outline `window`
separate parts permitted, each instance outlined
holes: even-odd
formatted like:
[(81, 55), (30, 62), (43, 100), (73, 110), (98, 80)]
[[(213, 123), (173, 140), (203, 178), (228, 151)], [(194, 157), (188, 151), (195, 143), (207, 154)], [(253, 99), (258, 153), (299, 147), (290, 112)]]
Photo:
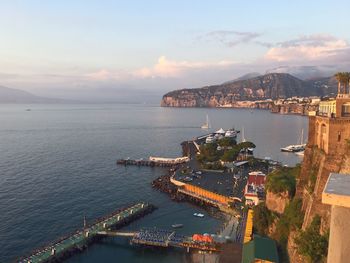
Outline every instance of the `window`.
[(342, 132), (338, 131), (338, 142), (342, 141), (341, 140), (341, 133)]
[(346, 103), (342, 105), (342, 116), (345, 117), (350, 117), (350, 103)]

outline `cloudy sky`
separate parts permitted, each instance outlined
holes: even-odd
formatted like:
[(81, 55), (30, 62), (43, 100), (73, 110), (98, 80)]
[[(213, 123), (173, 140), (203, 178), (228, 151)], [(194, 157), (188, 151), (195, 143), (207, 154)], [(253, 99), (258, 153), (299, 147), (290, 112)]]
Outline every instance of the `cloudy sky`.
[(0, 85), (26, 90), (42, 96), (105, 100), (128, 100), (132, 94), (142, 94), (141, 99), (148, 96), (158, 100), (162, 94), (170, 90), (184, 88), (192, 88), (225, 82), (250, 72), (287, 71), (307, 77), (304, 73), (309, 71), (316, 75), (326, 75), (338, 70), (350, 70), (350, 29), (350, 1), (330, 0), (291, 1), (283, 0), (218, 1), (192, 0), (152, 0), (142, 1), (74, 0), (46, 1), (22, 0), (1, 0), (0, 5)]

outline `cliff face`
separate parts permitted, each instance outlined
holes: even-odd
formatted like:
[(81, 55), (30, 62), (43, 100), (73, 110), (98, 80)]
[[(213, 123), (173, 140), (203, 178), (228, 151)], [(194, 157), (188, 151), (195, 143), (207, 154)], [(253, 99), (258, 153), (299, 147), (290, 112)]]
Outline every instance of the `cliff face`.
[[(312, 145), (308, 145), (305, 151), (301, 172), (297, 186), (296, 193), (296, 197), (302, 198), (303, 202), (303, 210), (305, 214), (302, 228), (305, 230), (310, 224), (315, 215), (321, 215), (321, 232), (326, 232), (330, 226), (330, 206), (326, 205), (322, 203), (322, 192), (328, 179), (330, 173), (333, 172), (350, 173), (350, 152), (342, 153), (325, 154), (323, 151)], [(290, 258), (290, 262), (299, 263), (304, 262), (296, 250), (293, 239), (296, 233), (291, 233), (290, 238), (289, 236), (288, 250)]]
[(272, 99), (287, 98), (295, 96), (304, 97), (302, 96), (324, 95), (336, 90), (336, 86), (330, 85), (325, 78), (322, 82), (312, 81), (303, 81), (289, 74), (283, 73), (271, 73), (265, 75), (243, 80), (239, 80), (231, 82), (227, 82), (220, 85), (209, 86), (196, 89), (183, 89), (170, 92), (164, 95), (161, 102), (161, 106), (168, 107), (239, 107), (238, 101), (252, 101), (268, 99)]
[(283, 213), (286, 206), (289, 203), (290, 199), (288, 192), (285, 192), (281, 194), (275, 194), (269, 191), (267, 191), (266, 194), (266, 199), (265, 203), (267, 208), (271, 211), (277, 212), (277, 213), (281, 214)]

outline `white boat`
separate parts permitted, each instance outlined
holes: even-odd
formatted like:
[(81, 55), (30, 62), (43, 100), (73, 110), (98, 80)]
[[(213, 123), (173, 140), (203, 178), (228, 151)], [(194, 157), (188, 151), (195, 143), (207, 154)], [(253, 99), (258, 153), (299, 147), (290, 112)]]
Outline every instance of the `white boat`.
[(291, 145), (281, 148), (281, 151), (284, 152), (301, 152), (305, 150), (306, 144), (304, 142), (303, 134), (303, 130), (302, 128), (300, 142), (299, 144)]
[(204, 216), (204, 214), (200, 213), (194, 213), (193, 215), (197, 217), (203, 218)]
[(226, 132), (224, 132), (226, 131), (222, 129), (224, 128), (221, 128), (215, 132), (215, 134), (224, 136)]
[(237, 132), (236, 130), (232, 128), (232, 129), (227, 130), (225, 134), (225, 137), (234, 138), (238, 137), (237, 136)]
[(281, 151), (284, 152), (300, 152), (304, 150), (305, 148), (305, 146), (303, 145), (291, 145), (281, 148)]
[(172, 227), (175, 228), (182, 228), (183, 226), (183, 224), (173, 224)]
[(200, 127), (203, 129), (210, 129), (211, 128), (210, 125), (209, 118), (207, 114), (206, 117), (206, 122)]

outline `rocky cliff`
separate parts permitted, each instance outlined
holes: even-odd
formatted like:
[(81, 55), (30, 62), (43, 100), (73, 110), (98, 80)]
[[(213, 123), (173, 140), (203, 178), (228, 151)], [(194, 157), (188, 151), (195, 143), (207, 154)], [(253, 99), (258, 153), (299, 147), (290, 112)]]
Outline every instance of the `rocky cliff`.
[(288, 192), (284, 192), (282, 193), (276, 194), (270, 191), (267, 191), (266, 194), (266, 199), (265, 203), (267, 208), (271, 211), (281, 214), (284, 212), (285, 208), (288, 204), (290, 201), (290, 196)]
[[(315, 215), (321, 215), (321, 232), (324, 233), (329, 230), (330, 224), (330, 206), (322, 203), (322, 192), (328, 179), (330, 172), (338, 172), (350, 174), (350, 148), (346, 153), (342, 152), (331, 154), (326, 154), (321, 150), (315, 146), (311, 145), (308, 145), (305, 151), (305, 153), (301, 171), (296, 190), (296, 197), (302, 198), (303, 202), (302, 210), (305, 212), (302, 228), (305, 230), (310, 224)], [(288, 244), (288, 250), (290, 258), (290, 262), (295, 263), (300, 263), (305, 261), (297, 252), (293, 239), (296, 233), (291, 233)]]
[(168, 107), (240, 107), (239, 101), (250, 101), (285, 98), (296, 96), (302, 97), (307, 96), (323, 96), (336, 91), (336, 84), (329, 78), (324, 78), (320, 80), (304, 81), (297, 78), (289, 74), (283, 73), (272, 73), (247, 79), (224, 83), (220, 85), (207, 86), (202, 88), (175, 90), (164, 95), (161, 102), (161, 106)]

